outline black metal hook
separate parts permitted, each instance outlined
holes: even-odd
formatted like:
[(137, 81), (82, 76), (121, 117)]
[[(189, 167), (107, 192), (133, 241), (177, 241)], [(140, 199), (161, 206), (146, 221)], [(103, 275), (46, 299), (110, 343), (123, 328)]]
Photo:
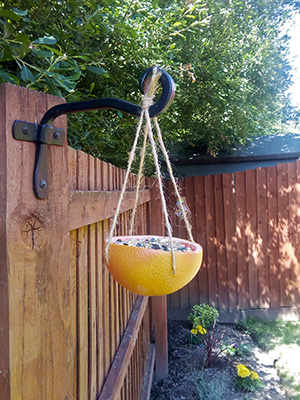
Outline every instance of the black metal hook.
[[(33, 141), (37, 142), (33, 181), (33, 187), (36, 197), (40, 199), (46, 199), (48, 192), (47, 144), (62, 145), (64, 141), (64, 131), (60, 129), (55, 128), (49, 125), (57, 118), (62, 115), (78, 112), (105, 109), (112, 109), (119, 110), (128, 114), (139, 116), (142, 111), (142, 107), (121, 99), (111, 98), (102, 98), (61, 104), (54, 106), (47, 111), (42, 118), (39, 124), (32, 124), (21, 121), (15, 121), (13, 128), (13, 135), (15, 139)], [(171, 76), (161, 68), (157, 67), (158, 70), (161, 74), (159, 81), (162, 87), (162, 92), (158, 101), (149, 107), (149, 114), (151, 118), (160, 115), (169, 107), (173, 100), (175, 93), (175, 85)], [(154, 66), (144, 72), (140, 81), (140, 89), (143, 95), (147, 77), (153, 72)]]
[[(40, 125), (46, 125), (52, 122), (57, 117), (65, 114), (102, 109), (112, 109), (119, 110), (128, 114), (139, 116), (142, 111), (142, 107), (121, 99), (111, 98), (102, 98), (98, 99), (95, 99), (75, 102), (60, 104), (49, 109), (41, 119)], [(160, 98), (156, 103), (149, 107), (149, 114), (151, 118), (157, 116), (165, 111), (169, 107), (173, 100), (175, 93), (175, 85), (171, 76), (161, 68), (157, 68), (161, 74), (160, 81), (162, 88), (162, 93)], [(144, 93), (144, 87), (146, 79), (153, 71), (154, 67), (149, 67), (143, 74), (140, 80), (140, 89), (143, 95)]]

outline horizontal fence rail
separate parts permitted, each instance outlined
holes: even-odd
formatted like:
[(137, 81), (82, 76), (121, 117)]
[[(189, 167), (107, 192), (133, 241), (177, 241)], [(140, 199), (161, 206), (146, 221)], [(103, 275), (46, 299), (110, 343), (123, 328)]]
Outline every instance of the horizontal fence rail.
[[(269, 310), (269, 314), (274, 316), (290, 311), (297, 314), (300, 304), (300, 161), (297, 162), (227, 174), (207, 176), (188, 177), (180, 180), (181, 192), (191, 212), (194, 238), (204, 248), (204, 257), (203, 264), (198, 274), (190, 284), (178, 292), (168, 296), (169, 318), (186, 318), (193, 304), (205, 302), (219, 309), (225, 320), (230, 319), (230, 310)], [(173, 228), (174, 236), (187, 237), (182, 222), (173, 212)], [(171, 212), (175, 209), (175, 200), (169, 181), (166, 188), (169, 201), (169, 208)], [(233, 313), (234, 318), (239, 313)]]

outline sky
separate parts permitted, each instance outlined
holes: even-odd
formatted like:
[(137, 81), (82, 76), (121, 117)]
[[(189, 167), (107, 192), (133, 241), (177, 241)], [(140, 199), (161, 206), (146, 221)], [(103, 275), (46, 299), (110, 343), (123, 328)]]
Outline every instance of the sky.
[(296, 14), (294, 17), (293, 24), (291, 25), (290, 36), (291, 34), (290, 45), (290, 59), (293, 69), (293, 84), (289, 91), (291, 95), (292, 104), (300, 107), (300, 14)]

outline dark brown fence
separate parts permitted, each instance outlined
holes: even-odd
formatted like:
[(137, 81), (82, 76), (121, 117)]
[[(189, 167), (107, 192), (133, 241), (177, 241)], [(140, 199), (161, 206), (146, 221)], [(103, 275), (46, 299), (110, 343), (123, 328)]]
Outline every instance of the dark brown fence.
[[(36, 143), (17, 141), (12, 137), (12, 126), (15, 119), (37, 123), (48, 108), (64, 100), (8, 84), (2, 84), (0, 88), (0, 235), (0, 396), (1, 400), (101, 400), (115, 399), (130, 400), (147, 399), (151, 385), (155, 351), (157, 364), (156, 373), (158, 379), (167, 374), (166, 315), (166, 297), (152, 299), (134, 295), (118, 285), (109, 274), (103, 259), (105, 242), (110, 225), (110, 220), (114, 215), (124, 177), (123, 171), (79, 151), (63, 146), (48, 146), (49, 194), (47, 199), (41, 201), (35, 197), (32, 187)], [(137, 234), (161, 234), (163, 229), (155, 179), (148, 183), (144, 180), (138, 206), (135, 230)], [(131, 175), (118, 223), (118, 234), (127, 234), (129, 217), (134, 203), (135, 176)], [(66, 128), (66, 118), (60, 116), (53, 126)], [(158, 326), (155, 347), (150, 340), (154, 325)]]
[[(204, 260), (200, 272), (191, 283), (180, 291), (168, 296), (169, 318), (185, 318), (194, 304), (206, 302), (220, 309), (224, 320), (230, 320), (230, 315), (237, 317), (238, 313), (230, 313), (230, 310), (260, 310), (259, 315), (282, 315), (284, 312), (297, 315), (300, 302), (300, 160), (295, 163), (280, 164), (276, 166), (227, 174), (208, 176), (189, 177), (180, 181), (182, 197), (184, 196), (191, 211), (194, 237), (204, 247)], [(183, 223), (175, 216), (173, 220), (174, 236), (185, 237)], [(169, 206), (171, 210), (175, 208), (175, 200), (168, 182)]]

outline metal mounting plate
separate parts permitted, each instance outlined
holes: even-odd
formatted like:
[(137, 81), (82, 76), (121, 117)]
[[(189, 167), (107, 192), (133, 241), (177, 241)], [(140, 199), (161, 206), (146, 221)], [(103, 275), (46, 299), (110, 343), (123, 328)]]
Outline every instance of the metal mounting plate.
[[(44, 144), (57, 145), (62, 146), (64, 142), (65, 138), (65, 131), (60, 128), (56, 128), (49, 125), (43, 125), (43, 126), (36, 124), (23, 121), (16, 120), (13, 125), (13, 137), (18, 140), (35, 142)], [(39, 128), (40, 130), (40, 138), (39, 135)]]
[(43, 199), (47, 198), (48, 192), (48, 168), (47, 145), (63, 146), (65, 139), (65, 130), (60, 128), (56, 128), (46, 124), (37, 124), (16, 120), (13, 125), (12, 132), (14, 138), (18, 140), (36, 142), (36, 155), (33, 179), (33, 188), (36, 198)]

